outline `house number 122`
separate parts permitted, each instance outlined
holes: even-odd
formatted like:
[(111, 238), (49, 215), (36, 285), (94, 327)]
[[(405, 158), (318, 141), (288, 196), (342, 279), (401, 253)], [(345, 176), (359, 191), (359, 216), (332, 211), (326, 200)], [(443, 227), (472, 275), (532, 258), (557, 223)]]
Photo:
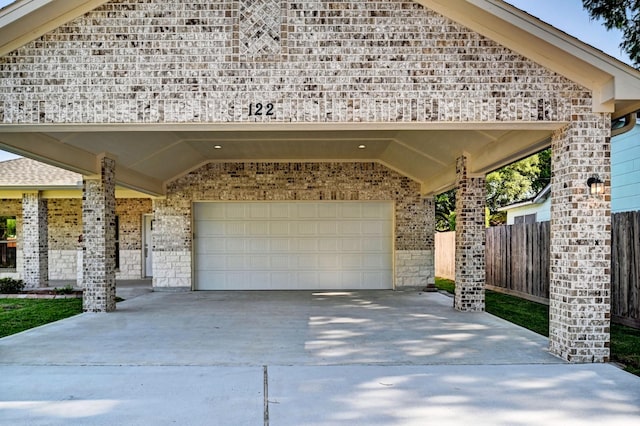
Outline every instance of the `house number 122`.
[(263, 116), (261, 115), (270, 116), (274, 116), (274, 104), (272, 103), (262, 104), (264, 103), (249, 103), (249, 116)]

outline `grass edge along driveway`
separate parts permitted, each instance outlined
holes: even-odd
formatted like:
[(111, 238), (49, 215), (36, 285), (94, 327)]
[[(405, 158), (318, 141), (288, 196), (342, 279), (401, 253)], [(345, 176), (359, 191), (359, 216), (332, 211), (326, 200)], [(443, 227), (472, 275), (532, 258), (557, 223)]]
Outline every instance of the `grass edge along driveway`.
[(21, 332), (22, 331), (56, 321), (82, 313), (82, 298), (52, 299), (16, 299), (8, 298), (6, 299), (0, 299), (0, 338)]
[[(513, 296), (486, 290), (485, 295), (486, 311), (491, 314), (547, 337), (549, 333), (549, 306), (533, 302)], [(640, 330), (618, 324), (611, 323), (611, 360), (624, 366), (625, 371), (640, 376)], [(452, 280), (436, 277), (436, 287), (451, 294), (455, 294), (455, 284)]]

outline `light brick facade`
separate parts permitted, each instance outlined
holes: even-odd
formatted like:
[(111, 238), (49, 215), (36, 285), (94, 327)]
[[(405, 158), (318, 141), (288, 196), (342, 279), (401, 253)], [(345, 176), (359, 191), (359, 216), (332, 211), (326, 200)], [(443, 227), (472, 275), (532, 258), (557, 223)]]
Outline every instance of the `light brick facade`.
[(433, 232), (435, 223), (433, 199), (424, 199), (420, 194), (420, 185), (412, 180), (375, 163), (211, 163), (169, 184), (167, 199), (154, 201), (155, 222), (154, 243), (154, 287), (191, 287), (192, 218), (191, 213), (192, 202), (209, 200), (230, 201), (287, 201), (304, 200), (308, 201), (337, 200), (370, 201), (395, 201), (395, 249), (397, 265), (395, 283), (399, 286), (423, 286), (434, 281), (433, 258), (434, 239)]
[[(591, 94), (565, 78), (464, 27), (414, 2), (402, 0), (381, 1), (355, 0), (338, 1), (294, 0), (250, 2), (243, 0), (224, 0), (213, 3), (208, 0), (120, 0), (107, 3), (0, 59), (0, 123), (166, 123), (287, 122), (477, 122), (570, 120), (571, 104), (578, 98), (580, 103), (591, 103)], [(273, 115), (249, 115), (250, 104), (273, 103)], [(255, 31), (248, 30), (247, 23), (253, 23)]]
[[(79, 248), (78, 239), (83, 232), (82, 221), (82, 198), (50, 198), (43, 201), (47, 204), (48, 242), (48, 274), (49, 280), (68, 280), (70, 285), (75, 281), (78, 286), (82, 287), (81, 279), (82, 275), (77, 273), (82, 269), (82, 258), (78, 253)], [(119, 219), (119, 256), (120, 264), (116, 272), (116, 279), (140, 279), (142, 275), (142, 215), (152, 213), (152, 203), (150, 198), (122, 198), (116, 200), (116, 214)], [(15, 216), (17, 220), (17, 266), (15, 270), (0, 270), (0, 278), (5, 277), (24, 279), (23, 258), (23, 223), (22, 200), (4, 199), (0, 201), (0, 215), (9, 216)]]
[[(608, 114), (591, 114), (587, 106), (576, 106), (576, 114), (580, 114), (581, 122), (572, 124), (554, 134), (553, 142), (551, 206), (550, 315), (550, 348), (552, 352), (572, 362), (607, 362), (610, 354), (611, 268), (610, 160), (610, 118)], [(605, 183), (605, 194), (595, 196), (589, 195), (586, 182), (592, 175), (598, 175)]]
[(83, 224), (83, 285), (85, 289), (83, 297), (83, 310), (91, 312), (110, 312), (116, 309), (115, 255), (115, 160), (104, 156), (101, 162), (102, 174), (97, 178), (85, 178), (83, 190), (83, 208), (82, 212)]
[[(608, 184), (608, 114), (593, 114), (593, 94), (576, 83), (439, 14), (410, 1), (228, 0), (113, 0), (0, 58), (0, 124), (112, 124), (329, 123), (493, 123), (505, 123), (515, 129), (518, 123), (572, 123), (554, 136), (554, 162), (552, 222), (551, 350), (571, 361), (602, 361), (608, 358), (609, 200), (586, 198), (584, 185), (589, 174), (598, 173)], [(376, 163), (297, 163), (211, 164), (169, 183), (167, 197), (154, 201), (154, 285), (158, 288), (191, 288), (192, 221), (190, 204), (196, 200), (395, 200), (396, 204), (396, 284), (421, 283), (432, 279), (433, 224), (430, 201), (421, 200), (418, 184)], [(483, 310), (483, 242), (480, 235), (484, 178), (467, 176), (464, 159), (459, 161), (458, 185), (463, 189), (457, 206), (459, 232), (456, 307), (463, 310)], [(111, 267), (107, 267), (90, 287), (111, 286)], [(107, 265), (99, 255), (87, 263), (86, 272)], [(92, 198), (83, 208), (88, 215), (91, 206), (111, 208)], [(109, 236), (95, 236), (99, 248), (112, 243)], [(90, 309), (99, 309), (100, 296), (91, 296)], [(85, 224), (93, 235), (96, 218)], [(87, 193), (94, 193), (93, 181), (87, 181)], [(416, 272), (414, 263), (424, 262), (424, 269)], [(258, 102), (263, 105), (262, 115), (256, 115)]]
[(466, 156), (462, 156), (457, 159), (456, 168), (456, 219), (455, 252), (455, 290), (454, 307), (461, 311), (484, 311), (485, 307), (485, 225), (486, 190), (484, 177), (477, 177), (469, 176)]
[(22, 219), (23, 273), (26, 288), (35, 288), (48, 286), (48, 217), (46, 200), (42, 199), (40, 193), (36, 192), (31, 192), (23, 194), (22, 203), (23, 212)]

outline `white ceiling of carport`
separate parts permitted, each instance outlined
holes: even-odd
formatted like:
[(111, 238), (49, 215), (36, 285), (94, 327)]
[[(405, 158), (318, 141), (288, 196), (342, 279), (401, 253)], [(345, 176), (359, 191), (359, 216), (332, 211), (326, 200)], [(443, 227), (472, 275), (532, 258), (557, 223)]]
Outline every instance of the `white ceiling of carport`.
[[(0, 133), (0, 147), (18, 153), (85, 174), (98, 173), (97, 160), (101, 154), (108, 153), (116, 156), (118, 166), (116, 179), (119, 185), (157, 195), (162, 194), (168, 182), (208, 162), (290, 161), (376, 161), (421, 183), (423, 193), (432, 194), (451, 187), (454, 183), (456, 158), (466, 152), (471, 158), (471, 173), (484, 173), (548, 146), (551, 131), (564, 123), (497, 124), (489, 125), (480, 123), (470, 124), (399, 125), (371, 124), (354, 125), (284, 124), (275, 125), (250, 123), (245, 125), (217, 126), (178, 125), (169, 127), (121, 126), (53, 126), (49, 128), (22, 126), (3, 127), (4, 132)], [(367, 145), (365, 149), (358, 149), (359, 144)], [(220, 145), (223, 149), (215, 149), (214, 145)]]

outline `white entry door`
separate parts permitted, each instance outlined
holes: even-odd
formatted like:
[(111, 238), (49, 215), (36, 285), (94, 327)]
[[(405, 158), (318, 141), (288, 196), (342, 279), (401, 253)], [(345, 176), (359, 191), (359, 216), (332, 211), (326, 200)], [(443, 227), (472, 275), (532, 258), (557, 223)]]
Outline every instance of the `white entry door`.
[(284, 290), (349, 289), (391, 289), (393, 284), (393, 202), (202, 202), (194, 204), (194, 234), (195, 288), (199, 290)]

